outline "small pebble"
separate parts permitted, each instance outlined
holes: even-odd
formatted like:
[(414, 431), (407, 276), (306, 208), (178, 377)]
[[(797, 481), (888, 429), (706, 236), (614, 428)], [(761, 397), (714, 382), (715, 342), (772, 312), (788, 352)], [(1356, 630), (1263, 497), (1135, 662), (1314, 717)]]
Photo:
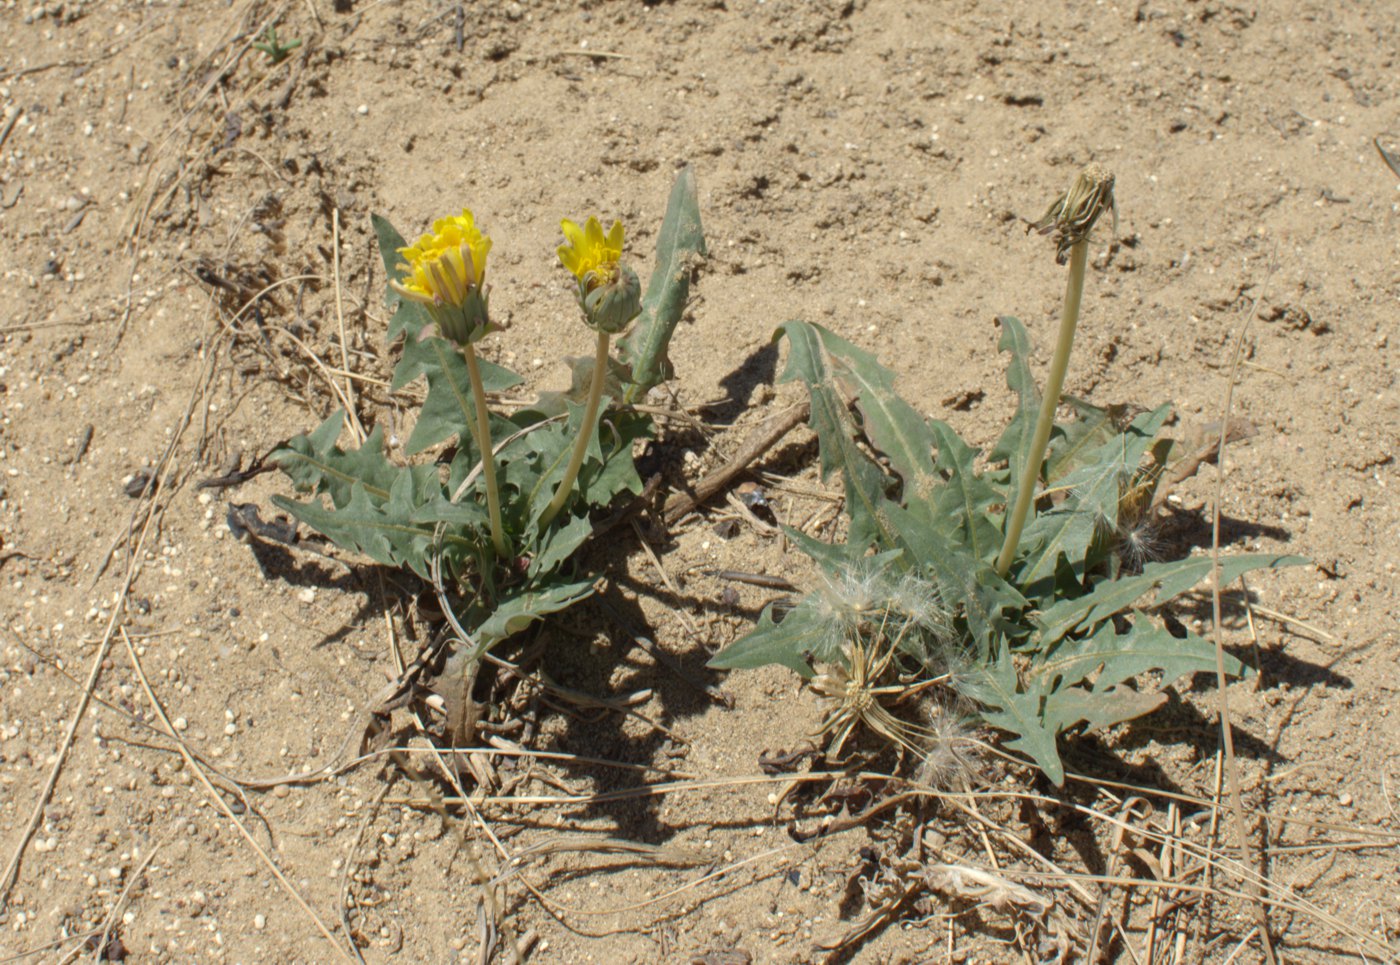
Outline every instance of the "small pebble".
[(266, 926), (266, 916), (260, 913), (255, 915), (254, 920), (254, 927), (258, 930), (263, 930)]
[(1338, 796), (1338, 803), (1344, 807), (1350, 807), (1353, 802), (1353, 796), (1349, 793), (1344, 792)]
[(360, 104), (357, 109), (357, 113), (362, 116), (369, 114), (369, 108), (367, 104)]
[(188, 721), (183, 717), (177, 717), (173, 722), (174, 728), (178, 731), (185, 731), (188, 727)]

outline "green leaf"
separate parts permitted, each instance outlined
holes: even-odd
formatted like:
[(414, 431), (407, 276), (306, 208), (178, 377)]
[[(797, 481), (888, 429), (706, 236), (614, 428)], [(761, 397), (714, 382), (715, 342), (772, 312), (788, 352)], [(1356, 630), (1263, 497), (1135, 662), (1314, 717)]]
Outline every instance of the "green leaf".
[[(529, 510), (530, 523), (535, 523), (546, 508), (569, 463), (575, 441), (584, 430), (583, 421), (586, 404), (566, 403), (569, 414), (567, 424), (555, 423), (543, 430), (538, 430), (526, 437), (526, 442), (538, 455), (528, 466), (528, 476), (515, 470), (527, 468), (524, 463), (513, 463), (509, 472), (510, 482), (520, 487)], [(598, 433), (590, 430), (585, 457), (585, 465), (602, 463), (603, 456)], [(599, 405), (605, 419), (608, 401), (605, 397)], [(576, 493), (581, 485), (576, 483)]]
[[(1125, 609), (1156, 588), (1157, 593), (1153, 606), (1158, 606), (1191, 589), (1211, 573), (1210, 557), (1195, 557), (1187, 560), (1149, 564), (1141, 574), (1100, 583), (1089, 593), (1076, 599), (1063, 600), (1043, 612), (1039, 619), (1038, 649), (1044, 649), (1083, 624), (1094, 625)], [(1309, 562), (1303, 557), (1274, 554), (1244, 554), (1221, 559), (1221, 586), (1254, 569), (1301, 565)]]
[(594, 591), (593, 582), (587, 581), (548, 586), (537, 589), (526, 589), (516, 594), (503, 597), (494, 610), (476, 630), (479, 652), (483, 652), (495, 644), (519, 632), (544, 617), (565, 609), (591, 596)]
[(1081, 582), (1094, 561), (1088, 558), (1091, 545), (1099, 535), (1112, 532), (1117, 527), (1119, 503), (1126, 484), (1130, 481), (1171, 411), (1171, 405), (1164, 405), (1155, 410), (1140, 414), (1121, 435), (1116, 435), (1083, 459), (1083, 464), (1060, 481), (1058, 486), (1070, 492), (1060, 506), (1035, 518), (1022, 537), (1023, 545), (1030, 548), (1025, 561), (1017, 570), (1017, 581), (1031, 599), (1052, 600), (1055, 592), (1057, 561), (1063, 556)]
[(927, 504), (915, 502), (904, 508), (890, 504), (886, 511), (899, 546), (903, 548), (920, 571), (935, 578), (945, 604), (961, 608), (979, 659), (985, 659), (991, 652), (995, 635), (1012, 629), (1012, 624), (1003, 616), (1006, 611), (1021, 611), (1028, 603), (1018, 591), (999, 576), (988, 562), (974, 557), (963, 546), (941, 533), (929, 515)]
[[(540, 393), (537, 402), (531, 407), (543, 415), (550, 416), (566, 413), (568, 402), (583, 406), (590, 392), (595, 361), (593, 356), (568, 357), (564, 360), (571, 373), (571, 384), (569, 389), (562, 392), (548, 391)], [(608, 360), (608, 368), (604, 381), (604, 394), (613, 399), (623, 398), (626, 386), (633, 381), (630, 367), (610, 356)]]
[(592, 526), (587, 515), (569, 518), (558, 525), (551, 526), (540, 538), (536, 553), (530, 562), (527, 574), (533, 581), (558, 569), (592, 535)]
[[(1165, 685), (1194, 672), (1215, 672), (1215, 649), (1212, 643), (1196, 635), (1177, 638), (1163, 628), (1139, 618), (1120, 634), (1111, 620), (1105, 620), (1093, 634), (1080, 639), (1065, 639), (1048, 655), (1034, 660), (1033, 673), (1049, 691), (1081, 683), (1096, 675), (1092, 690), (1099, 692), (1149, 671), (1161, 671)], [(1226, 674), (1236, 678), (1244, 672), (1244, 665), (1232, 655), (1225, 654)]]
[(858, 429), (846, 404), (823, 346), (820, 326), (793, 320), (779, 327), (776, 337), (787, 336), (791, 347), (788, 363), (780, 381), (801, 380), (807, 385), (811, 402), (810, 424), (818, 436), (821, 473), (824, 480), (839, 471), (846, 491), (846, 507), (850, 522), (848, 541), (863, 549), (877, 542), (886, 549), (895, 545), (888, 524), (882, 517), (887, 479), (883, 471), (857, 444)]
[(1112, 411), (1065, 394), (1061, 400), (1074, 410), (1076, 417), (1073, 421), (1057, 425), (1051, 441), (1046, 463), (1046, 479), (1053, 486), (1063, 477), (1083, 464), (1085, 455), (1094, 451), (1117, 435), (1115, 415), (1123, 410), (1123, 406), (1115, 406)]
[(968, 548), (974, 557), (991, 562), (999, 552), (1002, 537), (1000, 529), (990, 516), (991, 506), (1005, 502), (1005, 495), (978, 474), (973, 466), (979, 451), (966, 445), (950, 426), (939, 420), (930, 420), (929, 425), (936, 439), (937, 451), (937, 469), (948, 477), (944, 484), (935, 488), (932, 494), (932, 508), (936, 518), (947, 523), (947, 528), (954, 541)]
[(811, 653), (819, 659), (828, 659), (834, 656), (829, 617), (819, 612), (810, 598), (785, 615), (781, 622), (774, 622), (772, 605), (764, 609), (756, 628), (712, 658), (707, 665), (719, 669), (750, 669), (775, 664), (787, 667), (805, 678), (811, 678), (815, 672), (803, 654)]
[[(394, 388), (399, 388), (418, 374), (426, 374), (429, 390), (409, 439), (404, 448), (405, 454), (412, 455), (456, 437), (464, 447), (472, 443), (475, 409), (467, 364), (457, 347), (445, 339), (430, 337), (405, 345), (403, 357), (395, 371)], [(519, 383), (519, 377), (501, 367), (482, 363), (480, 367), (484, 391), (497, 392)], [(504, 420), (493, 419), (493, 437), (498, 425), (504, 426)]]
[[(420, 376), (426, 376), (431, 384), (435, 377), (445, 373), (460, 381), (466, 392), (470, 391), (467, 366), (460, 350), (455, 344), (436, 336), (429, 336), (421, 339), (414, 339), (405, 343), (400, 361), (395, 367), (391, 387), (395, 392)], [(503, 392), (524, 382), (520, 376), (507, 368), (479, 358), (478, 363), (482, 378), (484, 391), (490, 393)]]
[[(394, 483), (388, 501), (382, 504), (371, 499), (362, 483), (353, 484), (348, 504), (330, 511), (319, 503), (303, 503), (277, 496), (272, 497), (274, 504), (344, 547), (360, 552), (379, 563), (392, 566), (407, 566), (424, 579), (428, 578), (427, 551), (434, 541), (434, 525), (429, 523), (414, 524), (411, 519), (417, 508), (412, 475), (405, 470)], [(470, 541), (456, 535), (448, 535), (449, 540), (470, 545)]]
[[(402, 297), (386, 284), (386, 306), (396, 309), (388, 328), (388, 339), (391, 343), (401, 335), (411, 343), (432, 320), (422, 305)], [(397, 266), (402, 262), (397, 250), (409, 245), (388, 220), (374, 213), (371, 218), (387, 279), (397, 279), (400, 274)]]
[(876, 450), (888, 459), (892, 468), (903, 482), (907, 493), (926, 493), (933, 483), (934, 467), (932, 453), (936, 440), (934, 432), (916, 410), (895, 393), (893, 373), (879, 363), (873, 354), (863, 350), (819, 325), (810, 325), (820, 340), (833, 384), (840, 388), (842, 396), (852, 398), (862, 414), (861, 429)]
[(586, 462), (576, 484), (585, 504), (600, 507), (610, 505), (616, 496), (624, 492), (640, 494), (644, 487), (636, 468), (632, 453), (634, 443), (651, 435), (652, 424), (649, 418), (626, 410), (616, 410), (612, 413), (605, 413), (598, 435), (606, 437), (606, 451), (602, 453), (602, 462)]
[(1032, 441), (1040, 407), (1041, 395), (1030, 370), (1029, 361), (1032, 349), (1027, 331), (1019, 320), (1011, 316), (1002, 316), (997, 319), (1003, 330), (997, 349), (1012, 354), (1006, 377), (1007, 386), (1017, 395), (1017, 411), (988, 457), (994, 462), (1005, 462), (1008, 470), (1007, 494), (1018, 492), (1019, 478), (1024, 470), (1039, 475), (1040, 466), (1030, 467)]
[(1117, 686), (1099, 690), (1090, 691), (1077, 686), (1054, 693), (1046, 700), (1047, 726), (1059, 734), (1082, 723), (1086, 731), (1095, 731), (1144, 716), (1160, 708), (1167, 701), (1167, 694), (1160, 692), (1141, 692), (1126, 686)]
[(1072, 499), (1064, 504), (1037, 515), (1022, 536), (1020, 546), (1032, 549), (1022, 565), (1014, 569), (1015, 580), (1028, 598), (1049, 605), (1054, 601), (1062, 573), (1057, 565), (1063, 559), (1076, 583), (1083, 582), (1086, 566), (1086, 553), (1098, 530), (1097, 522), (1092, 515), (1079, 509)]
[[(1004, 648), (994, 662), (974, 668), (955, 677), (959, 692), (981, 704), (983, 720), (1016, 736), (1007, 747), (1027, 753), (1057, 786), (1063, 784), (1064, 772), (1057, 746), (1058, 734), (1082, 724), (1092, 731), (1131, 720), (1156, 710), (1165, 700), (1165, 694), (1140, 692), (1123, 684), (1147, 671), (1162, 671), (1164, 684), (1187, 674), (1215, 669), (1214, 646), (1197, 636), (1178, 640), (1159, 627), (1134, 625), (1121, 635), (1108, 620), (1093, 635), (1082, 640), (1067, 641), (1047, 660), (1034, 659), (1025, 674), (1017, 674), (1014, 655)], [(1243, 669), (1239, 661), (1227, 656), (1227, 673), (1237, 677)], [(1081, 686), (1093, 675), (1092, 685)]]
[(274, 452), (271, 457), (301, 491), (330, 494), (333, 505), (340, 507), (350, 503), (352, 487), (359, 484), (373, 501), (381, 503), (389, 499), (391, 487), (401, 474), (408, 472), (415, 478), (414, 489), (426, 496), (436, 483), (436, 473), (429, 465), (406, 469), (392, 465), (385, 457), (382, 428), (376, 427), (360, 448), (346, 451), (335, 445), (343, 420), (343, 412), (338, 411), (311, 434), (294, 438), (285, 447)]
[(673, 374), (668, 352), (670, 338), (684, 311), (689, 297), (690, 277), (699, 257), (707, 253), (702, 229), (694, 173), (688, 165), (678, 175), (670, 196), (657, 241), (657, 259), (643, 299), (642, 311), (630, 334), (619, 341), (622, 355), (631, 367), (635, 386), (628, 396), (629, 401), (640, 397)]
[(1017, 736), (1005, 746), (1026, 753), (1058, 787), (1064, 782), (1064, 769), (1057, 750), (1057, 728), (1046, 722), (1044, 712), (1045, 693), (1036, 686), (1023, 687), (1017, 673), (1013, 656), (1004, 648), (993, 663), (971, 669), (954, 677), (959, 692), (984, 706), (981, 715), (987, 723)]
[(857, 549), (846, 543), (831, 544), (820, 541), (793, 527), (784, 525), (783, 531), (787, 538), (815, 562), (826, 576), (836, 578), (854, 562), (864, 556), (864, 549)]

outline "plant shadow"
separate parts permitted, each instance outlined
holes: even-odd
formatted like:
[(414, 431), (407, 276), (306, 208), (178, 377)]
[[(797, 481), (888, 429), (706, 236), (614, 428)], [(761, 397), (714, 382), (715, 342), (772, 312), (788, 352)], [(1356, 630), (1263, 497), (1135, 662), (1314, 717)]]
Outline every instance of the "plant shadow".
[[(554, 640), (549, 659), (549, 676), (573, 689), (597, 696), (615, 705), (642, 691), (650, 691), (647, 713), (567, 709), (549, 729), (550, 750), (615, 761), (632, 767), (602, 767), (587, 761), (560, 761), (559, 770), (572, 782), (586, 783), (593, 795), (605, 795), (608, 800), (584, 802), (571, 816), (578, 821), (602, 820), (624, 824), (628, 838), (657, 845), (669, 839), (677, 830), (661, 821), (661, 799), (645, 792), (670, 761), (682, 765), (688, 747), (672, 727), (678, 722), (703, 713), (715, 704), (725, 704), (727, 699), (718, 686), (722, 674), (706, 666), (711, 654), (698, 640), (681, 649), (653, 639), (639, 596), (622, 592), (620, 585), (610, 583), (606, 590), (570, 612), (571, 626), (547, 631), (590, 640), (590, 646), (563, 645), (566, 641)], [(686, 598), (670, 605), (701, 602)]]

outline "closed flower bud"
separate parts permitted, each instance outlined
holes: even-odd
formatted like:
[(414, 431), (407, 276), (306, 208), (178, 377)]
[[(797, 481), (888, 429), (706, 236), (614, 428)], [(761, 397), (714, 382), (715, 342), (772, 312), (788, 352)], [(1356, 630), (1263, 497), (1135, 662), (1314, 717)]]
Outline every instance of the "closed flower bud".
[(590, 291), (582, 298), (584, 313), (590, 325), (597, 330), (611, 334), (622, 332), (640, 313), (642, 296), (640, 282), (637, 275), (628, 265), (617, 265), (610, 279), (604, 284)]

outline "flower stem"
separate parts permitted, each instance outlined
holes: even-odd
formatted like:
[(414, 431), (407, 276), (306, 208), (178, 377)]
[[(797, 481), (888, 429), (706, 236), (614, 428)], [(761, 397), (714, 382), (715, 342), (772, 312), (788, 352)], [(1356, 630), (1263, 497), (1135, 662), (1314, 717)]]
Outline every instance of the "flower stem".
[(486, 489), (492, 541), (498, 556), (505, 557), (509, 551), (504, 536), (494, 461), (494, 455), (489, 426), (489, 417), (481, 375), (473, 346), (469, 342), (464, 349), (476, 413), (475, 441), (481, 454), (483, 473)]
[(1008, 573), (1028, 517), (1033, 508), (1035, 487), (1053, 426), (1055, 413), (1058, 407), (1070, 356), (1081, 303), (1087, 256), (1088, 242), (1086, 238), (1073, 244), (1070, 251), (1068, 280), (1062, 312), (1060, 330), (1027, 460), (1020, 473), (1017, 497), (1005, 531), (1004, 542), (996, 563), (996, 572), (1003, 577)]
[(570, 494), (584, 460), (593, 433), (608, 369), (609, 355), (609, 333), (598, 331), (593, 373), (588, 397), (581, 427), (569, 463), (549, 505), (541, 516), (539, 525), (541, 529), (547, 526), (562, 509)]

